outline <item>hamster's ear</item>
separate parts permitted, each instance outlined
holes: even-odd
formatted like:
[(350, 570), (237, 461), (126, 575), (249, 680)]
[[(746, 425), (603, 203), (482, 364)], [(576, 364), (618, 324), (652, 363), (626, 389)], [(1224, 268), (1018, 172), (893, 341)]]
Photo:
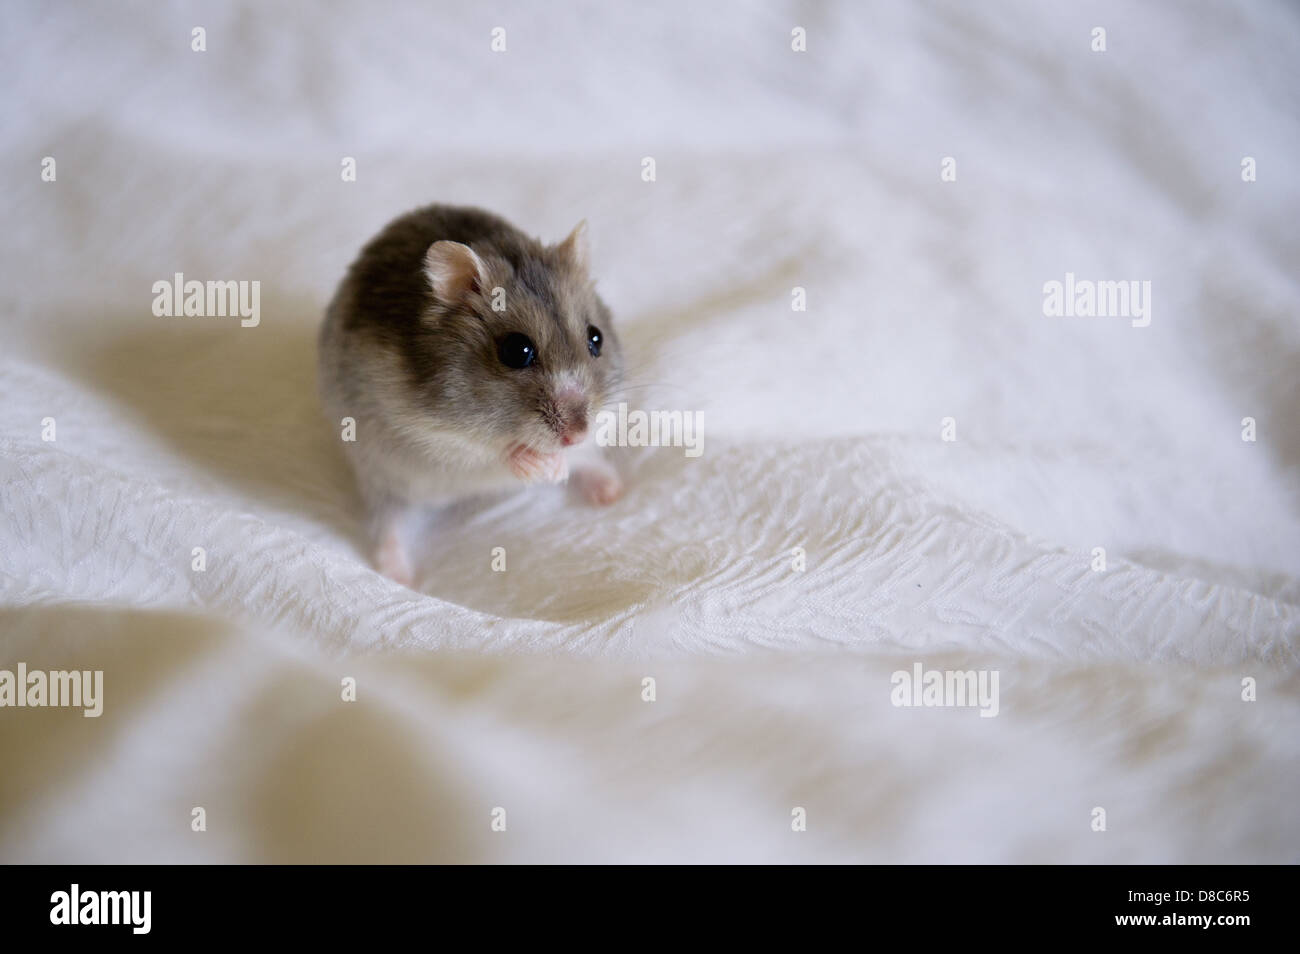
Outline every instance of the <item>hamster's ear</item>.
[(459, 302), (472, 291), (485, 289), (487, 282), (487, 273), (483, 262), (472, 249), (461, 243), (449, 241), (438, 241), (431, 245), (424, 256), (425, 272), (435, 296), (441, 301), (448, 303)]
[(557, 249), (566, 260), (580, 270), (586, 271), (589, 263), (589, 244), (586, 219), (578, 223), (566, 239), (558, 245)]

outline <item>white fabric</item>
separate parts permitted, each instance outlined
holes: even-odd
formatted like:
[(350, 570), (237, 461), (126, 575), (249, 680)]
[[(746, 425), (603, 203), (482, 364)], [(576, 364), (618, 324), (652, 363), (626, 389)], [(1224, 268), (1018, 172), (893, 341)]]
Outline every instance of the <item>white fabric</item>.
[[(345, 5), (330, 11), (266, 4), (22, 6), (7, 11), (3, 263), (6, 340), (0, 372), (0, 667), (105, 670), (105, 712), (0, 709), (0, 859), (7, 861), (681, 860), (792, 861), (1295, 861), (1300, 847), (1300, 483), (1297, 174), (1300, 19), (1287, 3), (952, 3), (645, 5)], [(621, 450), (628, 496), (596, 512), (555, 488), (463, 507), (430, 525), (417, 594), (367, 567), (350, 479), (314, 392), (314, 333), (326, 300), (359, 245), (395, 214), (430, 200), (479, 204), (552, 241), (588, 218), (600, 287), (619, 319), (639, 407), (702, 411), (706, 451)], [(262, 322), (153, 316), (151, 284), (179, 273), (197, 280), (260, 280)], [(892, 706), (891, 672), (925, 668), (999, 671), (1000, 714)], [(1042, 287), (1065, 277), (1150, 280), (1152, 322), (1044, 316)], [(791, 51), (793, 27), (807, 29), (807, 53)], [(57, 181), (40, 180), (42, 157), (57, 159)], [(807, 312), (791, 311), (793, 287), (807, 289)], [(343, 157), (356, 158), (357, 182), (341, 181)], [(491, 572), (492, 548), (505, 547), (507, 571)], [(357, 679), (357, 702), (341, 701), (343, 678)]]

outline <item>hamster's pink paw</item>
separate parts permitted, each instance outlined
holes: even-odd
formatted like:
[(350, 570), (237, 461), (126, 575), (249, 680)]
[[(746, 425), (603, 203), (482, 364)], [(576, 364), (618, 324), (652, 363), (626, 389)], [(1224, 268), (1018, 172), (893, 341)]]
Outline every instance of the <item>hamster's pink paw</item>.
[(606, 467), (586, 467), (575, 470), (573, 477), (573, 483), (586, 501), (590, 504), (598, 506), (607, 506), (618, 500), (623, 494), (623, 483), (616, 472)]
[(528, 483), (560, 483), (568, 477), (568, 462), (563, 453), (543, 453), (525, 445), (517, 445), (508, 453), (507, 462), (512, 473), (518, 478)]
[(413, 584), (413, 574), (408, 554), (400, 539), (395, 532), (388, 532), (376, 544), (373, 554), (373, 561), (376, 568), (383, 575), (402, 585), (409, 587)]

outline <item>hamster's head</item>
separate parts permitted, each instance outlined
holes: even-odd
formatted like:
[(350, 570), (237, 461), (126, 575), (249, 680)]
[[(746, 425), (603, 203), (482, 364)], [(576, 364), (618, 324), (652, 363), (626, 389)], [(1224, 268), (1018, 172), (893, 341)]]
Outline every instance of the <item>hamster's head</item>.
[(421, 321), (420, 345), (425, 351), (430, 372), (424, 382), (424, 396), (441, 426), (451, 426), (476, 442), (503, 450), (522, 444), (547, 454), (588, 440), (597, 411), (612, 398), (623, 374), (622, 357), (609, 310), (596, 294), (589, 272), (585, 222), (562, 242), (551, 247), (525, 239), (469, 245), (450, 241), (435, 241), (425, 253), (424, 268), (431, 292), (429, 306)]

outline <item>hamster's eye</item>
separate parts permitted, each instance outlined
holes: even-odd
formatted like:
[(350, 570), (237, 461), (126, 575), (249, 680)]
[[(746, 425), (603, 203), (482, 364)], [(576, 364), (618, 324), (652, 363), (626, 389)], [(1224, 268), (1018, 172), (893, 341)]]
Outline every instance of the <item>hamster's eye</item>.
[(536, 347), (529, 337), (520, 333), (511, 333), (502, 339), (498, 346), (498, 356), (501, 362), (508, 367), (518, 369), (526, 368), (533, 364), (537, 355)]
[(593, 325), (588, 325), (587, 330), (587, 344), (590, 354), (594, 357), (600, 356), (603, 338), (601, 331)]

